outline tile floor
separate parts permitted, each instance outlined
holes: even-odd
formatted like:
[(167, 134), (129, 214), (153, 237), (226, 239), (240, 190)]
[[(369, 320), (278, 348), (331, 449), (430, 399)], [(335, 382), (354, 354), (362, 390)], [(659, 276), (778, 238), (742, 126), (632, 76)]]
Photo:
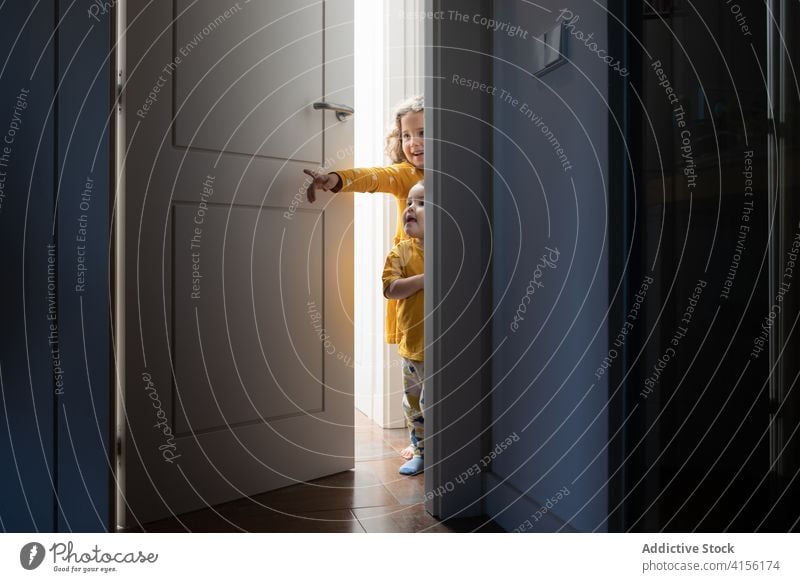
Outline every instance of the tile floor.
[(441, 522), (428, 514), (424, 508), (424, 476), (404, 477), (396, 472), (403, 461), (397, 453), (408, 444), (406, 429), (382, 429), (357, 412), (356, 417), (356, 463), (355, 469), (306, 483), (296, 485), (145, 525), (142, 531), (155, 532), (377, 532), (410, 533), (417, 532), (501, 532), (499, 526), (484, 519), (463, 519)]

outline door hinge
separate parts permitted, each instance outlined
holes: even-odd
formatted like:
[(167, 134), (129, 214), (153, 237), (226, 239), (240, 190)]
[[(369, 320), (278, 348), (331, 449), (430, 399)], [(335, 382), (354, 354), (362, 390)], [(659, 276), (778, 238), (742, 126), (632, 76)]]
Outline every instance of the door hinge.
[(122, 111), (123, 97), (124, 88), (123, 83), (123, 72), (118, 70), (118, 74), (115, 86), (115, 102), (118, 109), (118, 113)]

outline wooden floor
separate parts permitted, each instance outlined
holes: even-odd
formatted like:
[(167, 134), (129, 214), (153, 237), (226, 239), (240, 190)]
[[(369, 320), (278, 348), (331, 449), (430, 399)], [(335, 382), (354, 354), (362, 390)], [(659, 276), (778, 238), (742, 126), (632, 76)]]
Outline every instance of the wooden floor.
[(504, 531), (492, 522), (476, 518), (442, 522), (430, 516), (424, 509), (424, 476), (404, 477), (397, 472), (403, 462), (398, 453), (408, 442), (406, 429), (381, 429), (357, 411), (356, 416), (356, 469), (310, 482), (293, 486), (148, 524), (137, 531), (160, 532), (389, 532), (397, 533), (436, 532)]

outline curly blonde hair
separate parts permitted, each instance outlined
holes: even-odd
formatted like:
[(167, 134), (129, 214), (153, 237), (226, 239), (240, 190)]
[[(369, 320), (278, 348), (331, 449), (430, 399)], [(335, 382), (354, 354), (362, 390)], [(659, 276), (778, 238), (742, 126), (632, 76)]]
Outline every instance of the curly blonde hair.
[(401, 118), (407, 114), (423, 111), (424, 108), (423, 95), (418, 95), (405, 100), (397, 105), (393, 113), (392, 122), (389, 132), (386, 138), (386, 143), (385, 152), (394, 164), (407, 161), (402, 149), (401, 127), (400, 122)]

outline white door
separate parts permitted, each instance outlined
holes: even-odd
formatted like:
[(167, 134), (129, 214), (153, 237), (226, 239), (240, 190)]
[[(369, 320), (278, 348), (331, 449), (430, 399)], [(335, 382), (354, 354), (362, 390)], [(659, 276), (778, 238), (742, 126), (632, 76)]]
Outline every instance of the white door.
[(320, 193), (312, 206), (304, 201), (302, 167), (352, 165), (352, 122), (310, 106), (315, 100), (352, 104), (353, 65), (352, 0), (269, 0), (177, 0), (173, 2), (127, 1), (125, 110), (124, 301), (125, 432), (122, 459), (127, 525), (134, 525), (349, 469), (354, 466), (352, 285), (352, 196)]

